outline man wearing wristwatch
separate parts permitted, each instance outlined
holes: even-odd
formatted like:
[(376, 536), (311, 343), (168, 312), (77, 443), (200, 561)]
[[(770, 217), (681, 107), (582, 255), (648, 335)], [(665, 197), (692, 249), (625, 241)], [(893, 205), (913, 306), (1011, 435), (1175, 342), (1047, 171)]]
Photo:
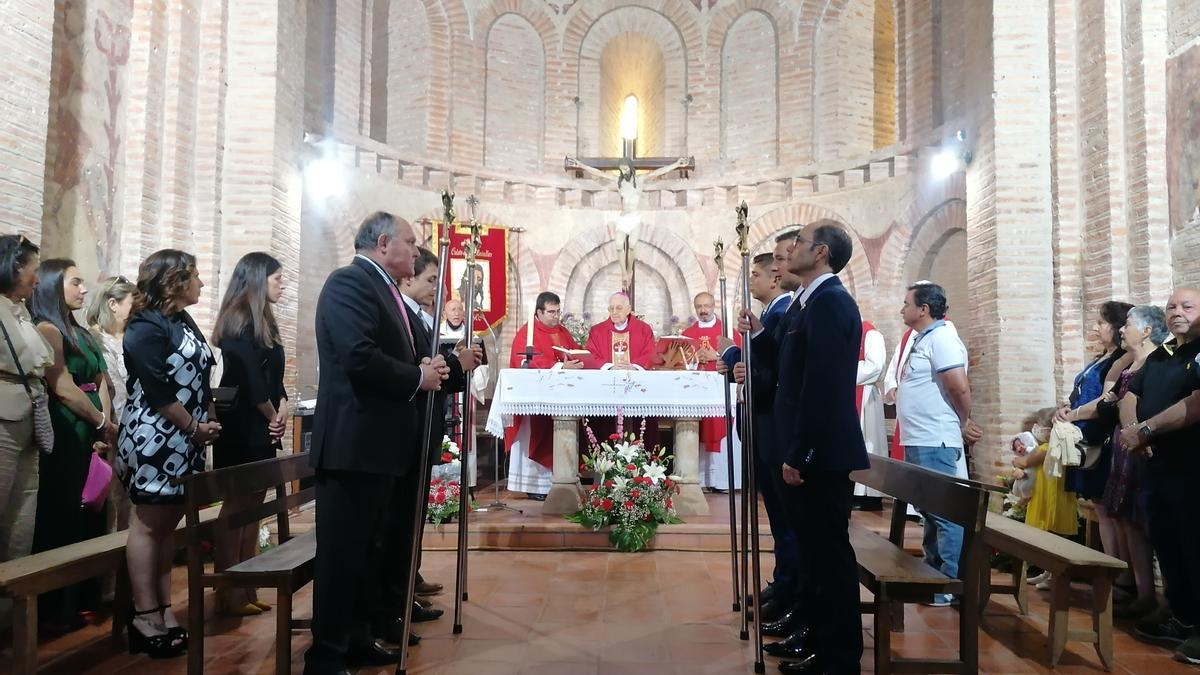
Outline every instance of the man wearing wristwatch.
[(1120, 401), (1121, 420), (1137, 420), (1123, 429), (1118, 440), (1126, 449), (1145, 448), (1147, 507), (1150, 523), (1150, 536), (1165, 582), (1165, 595), (1170, 611), (1165, 615), (1153, 615), (1137, 623), (1134, 634), (1141, 640), (1176, 648), (1176, 659), (1200, 665), (1200, 540), (1194, 535), (1200, 518), (1200, 502), (1194, 495), (1200, 479), (1200, 411), (1194, 410), (1200, 403), (1200, 309), (1200, 290), (1184, 288), (1175, 290), (1166, 307), (1166, 320), (1173, 337), (1151, 353), (1130, 383), (1128, 392)]

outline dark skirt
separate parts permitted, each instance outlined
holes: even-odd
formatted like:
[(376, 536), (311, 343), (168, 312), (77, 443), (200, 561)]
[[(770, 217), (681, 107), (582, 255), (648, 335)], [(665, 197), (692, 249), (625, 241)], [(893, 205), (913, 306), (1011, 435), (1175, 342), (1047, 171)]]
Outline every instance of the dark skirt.
[(1095, 464), (1089, 469), (1084, 469), (1077, 467), (1067, 467), (1065, 474), (1065, 489), (1069, 492), (1074, 492), (1080, 498), (1092, 501), (1099, 501), (1103, 496), (1109, 477), (1112, 461), (1111, 442), (1100, 443), (1101, 455)]
[(213, 443), (213, 463), (214, 469), (227, 468), (261, 460), (274, 459), (277, 455), (277, 445), (247, 444), (232, 439), (229, 441)]

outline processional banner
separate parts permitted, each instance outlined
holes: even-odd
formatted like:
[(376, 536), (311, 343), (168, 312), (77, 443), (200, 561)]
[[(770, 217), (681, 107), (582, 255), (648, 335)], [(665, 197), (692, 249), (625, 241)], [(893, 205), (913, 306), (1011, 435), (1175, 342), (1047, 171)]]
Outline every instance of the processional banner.
[[(476, 313), (472, 328), (479, 333), (495, 327), (506, 318), (508, 306), (508, 280), (507, 276), (508, 242), (508, 228), (500, 225), (480, 225), (481, 246), (476, 256), (475, 269), (475, 301)], [(449, 232), (449, 267), (446, 280), (446, 297), (461, 300), (466, 307), (467, 301), (467, 263), (462, 245), (470, 238), (470, 231), (466, 225), (456, 224)], [(433, 221), (436, 243), (441, 237), (444, 224), (440, 221)]]

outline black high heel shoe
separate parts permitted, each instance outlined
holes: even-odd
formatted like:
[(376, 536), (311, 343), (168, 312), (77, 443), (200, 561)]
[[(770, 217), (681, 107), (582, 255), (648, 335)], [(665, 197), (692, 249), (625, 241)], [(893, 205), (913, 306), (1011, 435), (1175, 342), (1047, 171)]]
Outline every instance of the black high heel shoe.
[[(167, 627), (167, 635), (171, 636), (172, 640), (181, 642), (183, 648), (187, 649), (189, 641), (189, 634), (187, 630), (181, 626)], [(159, 610), (164, 613), (164, 621), (166, 611), (171, 607), (171, 603), (160, 606)]]
[[(168, 632), (163, 634), (147, 636), (136, 628), (131, 617), (127, 625), (129, 649), (130, 654), (146, 653), (150, 658), (161, 659), (178, 657), (184, 653), (186, 646)], [(155, 609), (133, 613), (134, 617), (157, 613), (161, 610)]]

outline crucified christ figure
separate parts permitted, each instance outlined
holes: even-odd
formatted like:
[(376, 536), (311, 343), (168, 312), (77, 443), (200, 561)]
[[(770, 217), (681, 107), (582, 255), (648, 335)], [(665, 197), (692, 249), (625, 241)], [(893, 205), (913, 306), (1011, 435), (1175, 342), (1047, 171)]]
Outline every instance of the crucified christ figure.
[[(638, 182), (638, 176), (636, 170), (627, 158), (620, 161), (617, 175), (613, 176), (568, 156), (566, 163), (569, 168), (577, 169), (605, 182), (614, 183), (621, 198), (621, 212), (615, 225), (624, 235), (621, 247), (622, 289), (632, 296), (636, 244), (641, 221), (639, 208), (642, 189)], [(654, 180), (679, 169), (691, 165), (691, 159), (682, 157), (670, 164), (659, 168), (640, 177), (645, 181)]]

